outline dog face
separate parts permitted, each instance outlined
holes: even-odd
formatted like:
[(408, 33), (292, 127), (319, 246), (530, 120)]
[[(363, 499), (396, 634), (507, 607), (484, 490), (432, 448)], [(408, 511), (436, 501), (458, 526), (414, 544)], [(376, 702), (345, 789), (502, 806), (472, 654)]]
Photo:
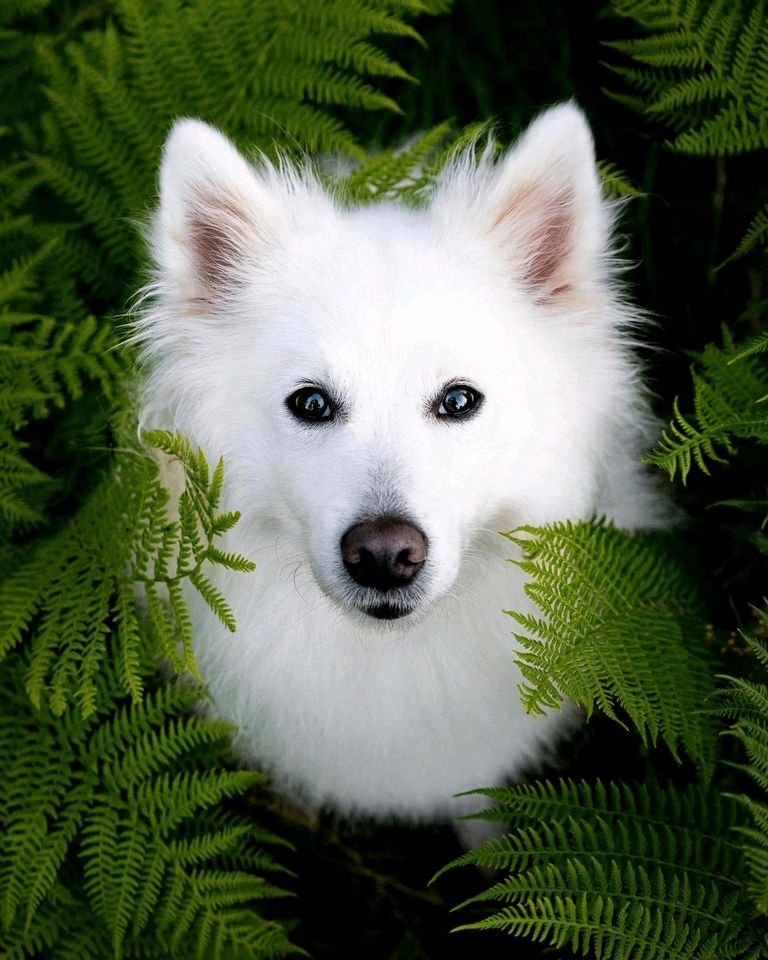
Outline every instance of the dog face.
[(307, 171), (247, 163), (224, 136), (194, 120), (176, 124), (165, 149), (152, 243), (157, 269), (151, 304), (137, 323), (149, 363), (143, 418), (181, 429), (213, 456), (225, 456), (231, 503), (243, 513), (243, 527), (291, 543), (306, 559), (318, 586), (342, 610), (365, 621), (416, 617), (455, 585), (477, 532), (590, 512), (596, 487), (595, 442), (610, 421), (626, 371), (618, 346), (618, 313), (604, 266), (610, 219), (598, 185), (589, 130), (577, 107), (565, 105), (546, 112), (499, 162), (463, 154), (445, 169), (423, 210), (382, 202), (349, 211), (331, 200)]

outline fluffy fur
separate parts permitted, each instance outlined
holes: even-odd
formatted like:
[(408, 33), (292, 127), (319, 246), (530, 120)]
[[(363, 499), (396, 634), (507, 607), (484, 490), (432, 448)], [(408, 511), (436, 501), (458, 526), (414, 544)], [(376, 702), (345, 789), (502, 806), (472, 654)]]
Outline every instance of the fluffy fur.
[[(176, 428), (226, 465), (226, 506), (244, 514), (226, 546), (257, 561), (255, 575), (214, 573), (237, 617), (238, 633), (229, 636), (193, 595), (198, 661), (220, 716), (237, 724), (236, 746), (243, 759), (271, 771), (277, 787), (304, 804), (358, 814), (437, 818), (464, 812), (455, 792), (499, 783), (541, 759), (573, 723), (573, 710), (531, 719), (519, 704), (512, 624), (503, 609), (530, 609), (518, 568), (504, 562), (512, 547), (496, 533), (516, 525), (605, 514), (625, 528), (656, 526), (664, 512), (637, 462), (651, 420), (628, 345), (637, 315), (618, 294), (610, 248), (612, 209), (601, 194), (590, 132), (581, 110), (569, 103), (546, 111), (498, 161), (466, 152), (442, 173), (425, 208), (415, 210), (387, 201), (347, 210), (322, 191), (309, 169), (246, 162), (226, 138), (202, 122), (177, 122), (165, 146), (151, 245), (157, 273), (137, 324), (147, 370), (141, 412), (143, 425)], [(371, 617), (341, 561), (339, 542), (351, 524), (384, 515), (406, 516), (426, 534), (430, 554), (409, 597), (414, 611), (391, 622)], [(303, 384), (321, 385), (339, 401), (341, 414), (331, 424), (307, 425), (292, 417), (284, 400)], [(444, 423), (429, 412), (430, 399), (452, 380), (472, 384), (486, 398), (476, 417)]]

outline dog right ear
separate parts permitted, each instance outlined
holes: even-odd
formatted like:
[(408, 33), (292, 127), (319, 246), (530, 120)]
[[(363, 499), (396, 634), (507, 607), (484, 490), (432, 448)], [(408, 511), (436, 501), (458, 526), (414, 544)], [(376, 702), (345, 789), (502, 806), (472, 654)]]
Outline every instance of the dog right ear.
[(257, 168), (248, 163), (228, 138), (204, 122), (186, 119), (175, 124), (164, 146), (160, 175), (160, 203), (154, 222), (152, 248), (163, 285), (169, 285), (175, 300), (205, 302), (224, 296), (242, 283), (248, 271), (268, 248), (277, 243), (283, 232), (308, 218), (322, 194), (294, 171), (279, 170), (264, 158)]
[(473, 229), (477, 239), (502, 260), (508, 276), (538, 303), (590, 311), (595, 291), (604, 289), (603, 281), (610, 273), (611, 203), (604, 198), (596, 165), (593, 140), (585, 115), (572, 101), (552, 108), (540, 115), (498, 161), (493, 160), (490, 148), (477, 161), (472, 150), (464, 152), (439, 177), (432, 204), (433, 214), (441, 224), (462, 223)]

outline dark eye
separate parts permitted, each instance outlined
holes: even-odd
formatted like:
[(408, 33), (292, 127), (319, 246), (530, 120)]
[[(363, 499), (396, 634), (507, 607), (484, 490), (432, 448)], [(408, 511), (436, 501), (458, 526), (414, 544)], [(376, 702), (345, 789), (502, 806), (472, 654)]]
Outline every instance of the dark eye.
[(328, 396), (320, 389), (316, 387), (306, 387), (298, 390), (287, 398), (286, 403), (291, 413), (298, 418), (306, 422), (329, 422), (334, 419), (335, 411), (335, 406)]
[(481, 399), (481, 395), (470, 387), (461, 385), (456, 385), (447, 390), (443, 395), (436, 410), (437, 416), (454, 418), (462, 416), (476, 409)]

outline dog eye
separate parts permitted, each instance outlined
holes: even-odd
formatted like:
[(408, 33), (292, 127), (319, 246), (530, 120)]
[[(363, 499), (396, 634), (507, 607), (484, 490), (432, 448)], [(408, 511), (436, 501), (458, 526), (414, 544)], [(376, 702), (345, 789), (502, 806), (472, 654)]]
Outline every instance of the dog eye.
[(335, 407), (332, 401), (323, 391), (316, 387), (306, 387), (296, 391), (286, 399), (286, 403), (291, 413), (296, 417), (306, 422), (329, 422), (334, 419)]
[(438, 416), (455, 418), (464, 415), (477, 408), (482, 395), (468, 386), (458, 385), (452, 387), (445, 392), (437, 407), (436, 412)]

